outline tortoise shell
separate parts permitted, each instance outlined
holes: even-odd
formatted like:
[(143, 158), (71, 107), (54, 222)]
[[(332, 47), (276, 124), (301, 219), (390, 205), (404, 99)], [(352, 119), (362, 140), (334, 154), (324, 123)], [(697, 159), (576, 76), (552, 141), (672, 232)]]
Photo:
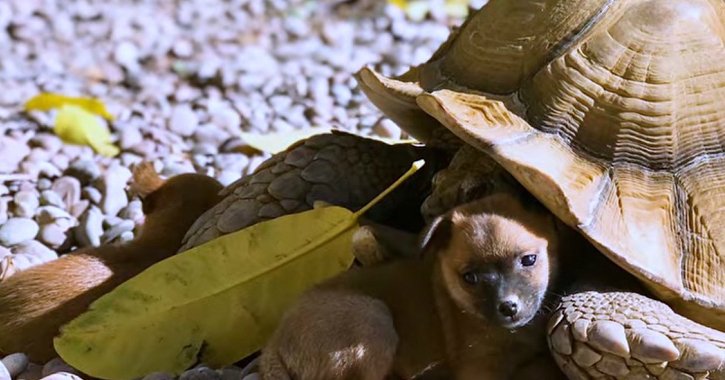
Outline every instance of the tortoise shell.
[(385, 78), (367, 67), (358, 73), (358, 80), (372, 101), (402, 127), (425, 142), (433, 140), (441, 124), (467, 143), (488, 153), (563, 221), (582, 232), (597, 248), (620, 266), (637, 276), (659, 297), (689, 317), (721, 330), (725, 329), (725, 5), (722, 0), (493, 0), (469, 18), (428, 61), (398, 78)]

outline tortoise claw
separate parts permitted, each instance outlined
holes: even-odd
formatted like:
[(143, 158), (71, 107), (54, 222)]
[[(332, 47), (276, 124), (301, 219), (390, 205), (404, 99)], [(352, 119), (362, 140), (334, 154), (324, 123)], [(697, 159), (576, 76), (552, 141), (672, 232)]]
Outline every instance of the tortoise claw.
[(603, 377), (621, 379), (725, 379), (725, 334), (694, 322), (677, 314), (664, 304), (635, 293), (619, 292), (602, 293), (598, 292), (581, 292), (563, 298), (550, 321), (548, 332), (549, 345), (557, 364), (570, 379), (591, 379)]

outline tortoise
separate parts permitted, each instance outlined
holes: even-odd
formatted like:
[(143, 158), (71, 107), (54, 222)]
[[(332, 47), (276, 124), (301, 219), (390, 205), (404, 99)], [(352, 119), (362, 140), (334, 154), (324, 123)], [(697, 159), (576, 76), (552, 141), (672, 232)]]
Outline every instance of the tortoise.
[[(312, 137), (271, 158), (253, 174), (227, 187), (225, 201), (202, 216), (187, 234), (185, 249), (265, 219), (310, 208), (317, 199), (357, 209), (418, 158), (454, 155), (448, 167), (436, 173), (421, 212), (429, 217), (487, 192), (523, 187), (568, 226), (580, 233), (605, 257), (645, 286), (650, 296), (604, 288), (567, 294), (551, 317), (548, 340), (553, 357), (568, 378), (659, 378), (664, 379), (725, 378), (725, 167), (725, 2), (720, 0), (492, 0), (466, 20), (433, 55), (430, 60), (397, 77), (385, 77), (367, 66), (356, 75), (361, 88), (381, 111), (426, 146), (390, 145), (340, 133)], [(414, 203), (427, 193), (424, 175), (387, 204), (404, 199)], [(384, 218), (384, 206), (374, 218)], [(439, 166), (433, 165), (427, 174), (435, 173)]]

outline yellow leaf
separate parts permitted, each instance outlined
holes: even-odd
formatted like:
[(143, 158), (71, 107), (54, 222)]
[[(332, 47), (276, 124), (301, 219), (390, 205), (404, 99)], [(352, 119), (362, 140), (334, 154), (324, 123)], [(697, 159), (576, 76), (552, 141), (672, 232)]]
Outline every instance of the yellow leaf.
[(71, 97), (60, 94), (50, 93), (42, 93), (37, 95), (26, 102), (25, 107), (27, 111), (33, 110), (48, 111), (52, 109), (60, 108), (66, 105), (71, 105), (79, 107), (86, 111), (100, 116), (107, 120), (112, 121), (113, 117), (108, 111), (104, 103), (98, 99), (81, 97)]
[(351, 241), (358, 217), (423, 165), (419, 160), (412, 169), (356, 214), (339, 207), (327, 207), (285, 216), (251, 226), (176, 255), (151, 267), (93, 303), (88, 311), (64, 327), (54, 343), (57, 351), (66, 362), (91, 376), (110, 379), (133, 379), (155, 371), (180, 372), (197, 362), (218, 366), (230, 364), (258, 350), (269, 337), (286, 307), (307, 288), (348, 268), (353, 261)]
[[(389, 0), (390, 3), (402, 9), (411, 20), (418, 21), (422, 21), (426, 17), (432, 6), (438, 6), (438, 3), (434, 4), (429, 0)], [(471, 2), (470, 0), (446, 0), (443, 4), (446, 15), (457, 18), (462, 18), (468, 15), (468, 8)]]
[[(258, 151), (273, 154), (286, 150), (288, 147), (297, 142), (315, 135), (333, 132), (331, 127), (312, 127), (314, 128), (303, 129), (284, 132), (279, 132), (260, 134), (243, 132), (240, 137), (250, 146)], [(418, 141), (411, 139), (398, 139), (386, 138), (375, 136), (365, 136), (368, 138), (385, 142), (389, 144), (404, 143), (413, 143)]]
[(111, 157), (117, 155), (120, 151), (116, 146), (112, 144), (110, 132), (106, 125), (95, 115), (78, 106), (72, 105), (62, 105), (56, 116), (54, 123), (54, 132), (64, 141), (68, 143), (91, 146), (95, 151), (103, 155)]
[(407, 6), (408, 2), (408, 0), (389, 0), (390, 3), (400, 8), (405, 10)]
[(295, 130), (283, 132), (277, 132), (261, 134), (256, 133), (242, 132), (240, 137), (251, 147), (259, 151), (273, 154), (286, 150), (289, 146), (298, 141), (312, 136), (331, 132), (332, 129), (328, 127), (315, 127), (311, 128)]
[(445, 4), (446, 14), (453, 17), (462, 18), (466, 17), (468, 15), (470, 2), (469, 0), (448, 0)]

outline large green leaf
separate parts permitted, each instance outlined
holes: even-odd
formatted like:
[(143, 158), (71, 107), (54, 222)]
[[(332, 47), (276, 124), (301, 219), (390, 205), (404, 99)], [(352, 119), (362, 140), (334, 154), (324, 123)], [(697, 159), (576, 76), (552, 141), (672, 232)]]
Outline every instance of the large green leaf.
[(65, 326), (55, 342), (55, 349), (67, 363), (92, 376), (111, 379), (131, 379), (156, 371), (180, 372), (199, 361), (214, 366), (223, 366), (234, 362), (261, 348), (273, 330), (286, 307), (307, 288), (348, 268), (353, 260), (351, 242), (358, 216), (366, 210), (421, 166), (420, 161), (405, 175), (366, 207), (355, 213), (339, 207), (325, 207), (274, 219), (219, 238), (174, 256), (151, 267), (92, 304), (90, 310)]

